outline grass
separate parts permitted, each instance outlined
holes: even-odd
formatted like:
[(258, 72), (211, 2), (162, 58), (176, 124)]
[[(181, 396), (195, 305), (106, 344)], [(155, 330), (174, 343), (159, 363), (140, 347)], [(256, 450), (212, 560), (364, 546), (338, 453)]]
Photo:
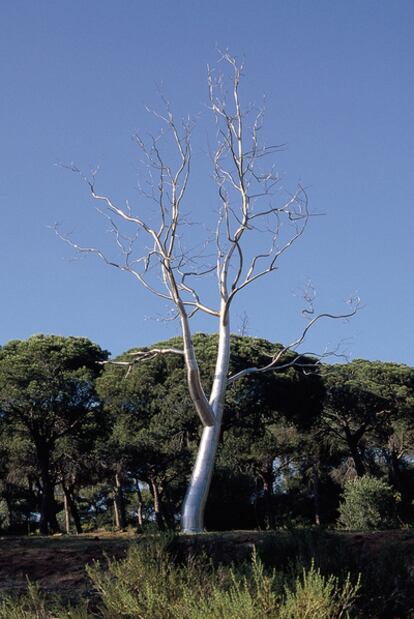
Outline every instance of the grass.
[[(414, 533), (410, 531), (355, 533), (301, 529), (293, 531), (262, 532), (236, 531), (195, 536), (140, 536), (133, 541), (131, 536), (93, 536), (49, 538), (16, 538), (0, 540), (0, 590), (13, 589), (0, 597), (0, 619), (115, 619), (119, 618), (162, 619), (231, 619), (264, 617), (287, 618), (359, 617), (377, 619), (408, 618), (414, 607)], [(38, 583), (27, 586), (25, 574)], [(86, 573), (83, 565), (89, 563)]]
[(8, 598), (4, 599), (0, 608), (0, 619), (241, 619), (337, 619), (356, 616), (352, 612), (359, 588), (359, 581), (353, 584), (348, 576), (343, 584), (336, 576), (325, 577), (313, 563), (308, 570), (303, 569), (294, 578), (292, 570), (288, 573), (267, 570), (254, 549), (249, 563), (244, 563), (238, 566), (216, 566), (205, 557), (192, 557), (183, 563), (178, 562), (173, 554), (174, 540), (166, 536), (132, 545), (125, 559), (119, 560), (108, 559), (105, 566), (98, 562), (86, 568), (97, 595), (93, 608), (85, 604), (70, 607), (53, 600), (46, 602), (36, 586), (29, 582), (27, 594), (18, 601)]

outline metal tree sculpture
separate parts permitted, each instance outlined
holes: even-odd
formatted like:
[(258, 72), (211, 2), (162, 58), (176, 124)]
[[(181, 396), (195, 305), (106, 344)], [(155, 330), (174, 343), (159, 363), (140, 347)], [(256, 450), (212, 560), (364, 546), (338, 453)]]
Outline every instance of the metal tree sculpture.
[[(181, 525), (184, 532), (195, 533), (203, 530), (204, 509), (209, 490), (220, 433), (226, 389), (238, 379), (253, 373), (266, 372), (301, 364), (302, 354), (286, 356), (303, 342), (308, 331), (322, 318), (346, 318), (354, 315), (358, 307), (358, 299), (352, 299), (350, 309), (341, 315), (313, 313), (313, 308), (305, 310), (309, 319), (305, 328), (296, 340), (278, 351), (265, 367), (249, 367), (229, 377), (230, 345), (230, 311), (234, 300), (242, 291), (278, 268), (280, 259), (304, 233), (310, 217), (306, 192), (300, 185), (281, 205), (276, 203), (273, 191), (279, 179), (273, 167), (263, 170), (263, 161), (277, 150), (278, 146), (265, 146), (260, 143), (259, 135), (263, 119), (263, 110), (242, 110), (239, 89), (243, 65), (226, 52), (221, 58), (231, 70), (231, 88), (226, 92), (222, 76), (208, 70), (209, 105), (217, 125), (217, 145), (212, 157), (214, 176), (218, 191), (220, 206), (213, 242), (215, 247), (213, 263), (208, 263), (205, 256), (191, 256), (182, 246), (180, 230), (186, 223), (181, 209), (190, 175), (192, 125), (188, 120), (177, 124), (167, 102), (165, 114), (157, 114), (174, 143), (179, 161), (175, 168), (168, 166), (161, 153), (159, 138), (151, 138), (149, 145), (136, 136), (154, 180), (149, 197), (156, 202), (158, 214), (156, 225), (136, 214), (128, 205), (120, 207), (107, 196), (96, 191), (94, 174), (90, 179), (83, 177), (88, 184), (93, 198), (102, 205), (98, 209), (108, 220), (122, 257), (121, 261), (113, 261), (98, 248), (81, 246), (57, 230), (57, 234), (79, 252), (95, 254), (106, 263), (130, 274), (151, 293), (173, 304), (175, 316), (180, 321), (184, 348), (159, 348), (133, 354), (130, 361), (114, 362), (129, 365), (160, 355), (178, 354), (184, 357), (190, 396), (203, 427), (200, 444), (182, 510)], [(217, 320), (218, 348), (213, 384), (209, 396), (203, 387), (192, 339), (190, 321), (196, 312), (204, 312)], [(199, 279), (214, 272), (217, 278), (217, 307), (212, 307), (203, 301)], [(138, 255), (135, 248), (143, 234), (150, 243), (150, 249)], [(258, 232), (267, 245), (259, 250), (250, 240)], [(152, 274), (156, 265), (162, 278), (163, 289), (159, 288)], [(132, 236), (124, 232), (124, 226), (135, 228)], [(76, 166), (68, 166), (75, 172), (81, 173)]]

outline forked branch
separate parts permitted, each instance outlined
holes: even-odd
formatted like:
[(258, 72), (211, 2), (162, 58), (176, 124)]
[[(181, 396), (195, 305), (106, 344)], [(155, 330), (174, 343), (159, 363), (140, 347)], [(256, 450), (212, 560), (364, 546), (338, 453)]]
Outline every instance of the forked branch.
[[(87, 179), (75, 165), (67, 166), (87, 183), (92, 198), (98, 206), (97, 210), (106, 220), (121, 256), (121, 260), (113, 260), (102, 250), (77, 244), (55, 227), (56, 234), (79, 253), (95, 255), (105, 263), (131, 275), (148, 291), (171, 304), (181, 324), (183, 349), (153, 349), (131, 353), (131, 359), (111, 362), (129, 367), (165, 354), (181, 354), (185, 359), (189, 391), (203, 426), (214, 426), (215, 414), (202, 386), (190, 325), (191, 318), (200, 311), (218, 320), (219, 349), (211, 401), (220, 402), (224, 397), (220, 390), (249, 374), (301, 365), (302, 353), (285, 362), (284, 357), (302, 344), (309, 330), (323, 318), (331, 319), (350, 318), (358, 311), (358, 300), (350, 312), (342, 314), (322, 313), (312, 318), (296, 340), (276, 353), (266, 366), (247, 368), (227, 378), (229, 361), (230, 332), (229, 317), (231, 304), (237, 295), (263, 277), (277, 271), (281, 259), (304, 234), (311, 216), (306, 189), (299, 184), (292, 194), (282, 188), (280, 177), (272, 165), (266, 167), (267, 158), (280, 150), (280, 145), (266, 144), (261, 139), (264, 109), (251, 106), (245, 111), (241, 105), (240, 90), (243, 65), (226, 51), (221, 58), (231, 71), (230, 88), (227, 93), (222, 76), (208, 68), (209, 106), (214, 116), (217, 132), (217, 146), (212, 155), (213, 171), (218, 193), (219, 211), (214, 239), (214, 260), (204, 255), (212, 239), (206, 240), (200, 253), (196, 255), (184, 245), (184, 233), (188, 223), (183, 216), (182, 207), (189, 183), (192, 156), (191, 139), (193, 124), (187, 119), (178, 124), (164, 97), (165, 113), (154, 113), (164, 127), (159, 134), (145, 141), (137, 135), (134, 140), (142, 152), (151, 190), (140, 192), (155, 205), (156, 218), (145, 218), (132, 210), (128, 202), (122, 207), (96, 189), (96, 172)], [(219, 299), (215, 306), (205, 301), (205, 289), (198, 283), (215, 271)], [(175, 165), (168, 164), (164, 158), (162, 139), (169, 139), (174, 148)]]
[(301, 362), (311, 354), (316, 357), (315, 366), (320, 364), (322, 358), (334, 356), (339, 356), (333, 351), (328, 351), (318, 355), (314, 353), (305, 353), (295, 354), (292, 359), (284, 362), (283, 358), (288, 352), (293, 351), (303, 343), (309, 331), (316, 323), (325, 318), (337, 320), (340, 319), (348, 319), (354, 316), (358, 311), (360, 307), (360, 298), (351, 299), (352, 309), (349, 313), (339, 314), (321, 313), (310, 320), (300, 336), (290, 344), (281, 348), (278, 352), (273, 355), (270, 362), (262, 367), (252, 367), (246, 368), (229, 377), (227, 383), (229, 385), (246, 376), (257, 373), (264, 373), (277, 370), (279, 371), (291, 367), (299, 367), (309, 369), (311, 364)]

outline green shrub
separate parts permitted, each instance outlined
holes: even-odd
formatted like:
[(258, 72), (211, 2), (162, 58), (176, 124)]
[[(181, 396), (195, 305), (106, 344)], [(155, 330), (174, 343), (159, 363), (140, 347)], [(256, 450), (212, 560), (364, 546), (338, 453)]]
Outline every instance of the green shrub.
[(12, 597), (6, 597), (1, 600), (0, 605), (0, 619), (48, 619), (48, 615), (42, 598), (36, 585), (29, 582), (27, 594), (25, 595), (17, 602)]
[(36, 584), (29, 582), (26, 594), (17, 600), (9, 596), (3, 597), (0, 603), (0, 619), (92, 619), (93, 616), (88, 613), (86, 605), (81, 603), (75, 608), (69, 605), (65, 605), (58, 603), (52, 604), (48, 604), (41, 592)]
[(397, 526), (396, 509), (396, 501), (391, 487), (382, 480), (368, 476), (364, 476), (346, 482), (343, 494), (343, 501), (340, 503), (338, 524), (340, 528), (351, 530), (369, 530), (393, 528)]
[(29, 584), (28, 594), (18, 601), (7, 598), (0, 602), (0, 619), (278, 619), (344, 619), (349, 616), (359, 589), (359, 583), (352, 585), (348, 577), (342, 586), (335, 576), (324, 577), (312, 564), (309, 570), (303, 570), (295, 580), (291, 573), (266, 571), (254, 549), (251, 562), (234, 567), (214, 566), (204, 558), (195, 558), (179, 563), (172, 553), (171, 538), (148, 539), (131, 547), (126, 558), (122, 560), (108, 560), (104, 567), (97, 563), (87, 569), (98, 596), (89, 611), (86, 605), (73, 608), (52, 602), (47, 604), (35, 585)]
[(186, 567), (175, 566), (169, 551), (170, 541), (168, 537), (162, 537), (155, 541), (148, 539), (139, 544), (131, 546), (125, 560), (108, 560), (104, 569), (98, 562), (87, 568), (88, 574), (101, 598), (102, 604), (101, 613), (103, 617), (113, 619), (123, 618), (168, 619), (175, 617), (175, 609), (178, 601), (186, 592), (192, 579), (195, 593), (197, 593), (198, 581), (195, 577), (196, 567), (191, 561)]
[(179, 611), (175, 619), (226, 619), (247, 619), (274, 618), (279, 617), (278, 611), (282, 600), (281, 592), (283, 587), (283, 577), (274, 571), (267, 574), (254, 549), (251, 564), (246, 567), (246, 574), (238, 574), (232, 569), (228, 570), (229, 582), (225, 580), (221, 582), (216, 579), (210, 591), (202, 590), (200, 595), (194, 596), (189, 590), (179, 605)]
[(297, 577), (293, 590), (285, 588), (285, 599), (278, 615), (279, 619), (315, 618), (322, 619), (338, 619), (349, 617), (360, 587), (360, 578), (354, 586), (347, 575), (344, 585), (340, 586), (339, 579), (334, 576), (324, 577), (313, 563), (308, 571), (304, 569), (301, 577)]
[(124, 561), (110, 561), (104, 571), (98, 563), (87, 571), (99, 593), (103, 604), (102, 615), (106, 619), (136, 618), (149, 619), (241, 619), (337, 619), (348, 617), (359, 590), (359, 582), (352, 586), (349, 577), (341, 587), (338, 577), (325, 577), (312, 565), (308, 571), (304, 570), (289, 586), (291, 576), (275, 571), (267, 572), (254, 550), (250, 564), (239, 566), (238, 570), (224, 567), (215, 568), (208, 562), (201, 560), (193, 560), (181, 565), (175, 565), (167, 546), (153, 543), (132, 547)]

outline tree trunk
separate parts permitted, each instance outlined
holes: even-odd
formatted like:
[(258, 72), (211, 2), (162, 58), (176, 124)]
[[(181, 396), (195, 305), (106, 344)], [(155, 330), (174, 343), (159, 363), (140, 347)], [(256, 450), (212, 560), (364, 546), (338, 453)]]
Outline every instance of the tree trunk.
[(79, 514), (74, 497), (73, 488), (71, 484), (68, 488), (65, 482), (62, 482), (62, 486), (64, 494), (65, 516), (65, 524), (68, 517), (70, 522), (70, 516), (71, 516), (78, 534), (82, 533), (82, 527), (80, 518)]
[(115, 477), (114, 498), (114, 507), (115, 523), (115, 527), (120, 530), (126, 530), (126, 516), (125, 503), (120, 474), (116, 473)]
[(366, 471), (365, 466), (362, 459), (360, 454), (358, 448), (355, 446), (351, 447), (351, 455), (355, 465), (355, 469), (358, 477), (361, 477), (365, 475)]
[(68, 498), (66, 492), (64, 492), (64, 512), (65, 528), (65, 532), (69, 535), (71, 531), (70, 524), (70, 514)]
[(215, 417), (214, 426), (204, 426), (196, 459), (183, 505), (181, 519), (181, 527), (184, 533), (198, 533), (204, 531), (204, 512), (213, 473), (217, 449), (221, 431), (221, 427), (230, 357), (230, 330), (229, 321), (227, 317), (220, 325), (218, 354), (215, 371), (215, 376), (210, 398), (210, 403)]
[(364, 476), (366, 472), (365, 466), (358, 447), (358, 444), (350, 433), (351, 432), (347, 432), (346, 435), (347, 441), (351, 456), (353, 460), (355, 467), (356, 472), (358, 477)]
[(48, 455), (43, 452), (38, 457), (42, 487), (42, 491), (40, 505), (40, 518), (39, 523), (40, 533), (43, 535), (47, 535), (50, 533), (56, 533), (60, 531), (56, 516), (57, 510), (54, 494), (54, 485), (52, 482), (49, 469), (49, 460)]
[(397, 491), (401, 492), (402, 490), (401, 475), (400, 460), (397, 453), (396, 453), (395, 449), (392, 449), (390, 457), (391, 463), (390, 481)]
[(260, 471), (260, 477), (262, 481), (263, 489), (264, 515), (264, 523), (266, 529), (271, 529), (275, 527), (275, 518), (274, 518), (272, 501), (273, 491), (274, 475), (273, 471), (271, 467), (266, 470)]
[(69, 492), (68, 500), (69, 502), (70, 512), (72, 516), (73, 521), (75, 525), (76, 531), (78, 534), (82, 533), (82, 526), (80, 517), (79, 513), (73, 493)]
[(14, 530), (13, 529), (14, 523), (13, 512), (12, 501), (8, 492), (7, 491), (7, 483), (6, 486), (6, 490), (3, 494), (3, 498), (6, 504), (7, 510), (7, 528), (9, 532)]
[(120, 523), (120, 519), (119, 510), (116, 498), (116, 491), (114, 490), (113, 506), (114, 512), (114, 518), (113, 525), (115, 530), (120, 530), (121, 526)]
[(141, 531), (143, 526), (143, 502), (141, 490), (139, 485), (139, 481), (140, 480), (136, 479), (136, 484), (137, 506), (137, 525), (139, 530)]
[(312, 477), (313, 495), (314, 513), (314, 517), (315, 525), (320, 526), (321, 522), (320, 517), (320, 501), (319, 478), (319, 474), (318, 467), (315, 463), (312, 467)]
[(160, 496), (158, 485), (155, 477), (150, 477), (150, 490), (153, 500), (155, 519), (157, 525), (159, 530), (165, 530), (165, 525), (163, 517)]

